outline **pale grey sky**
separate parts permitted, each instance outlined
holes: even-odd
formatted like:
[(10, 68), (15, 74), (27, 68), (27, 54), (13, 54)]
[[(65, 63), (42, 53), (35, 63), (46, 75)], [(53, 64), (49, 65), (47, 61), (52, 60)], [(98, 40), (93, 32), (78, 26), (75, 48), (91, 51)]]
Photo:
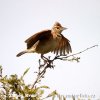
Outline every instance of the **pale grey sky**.
[[(15, 73), (21, 75), (26, 68), (29, 67), (31, 68), (27, 76), (26, 77), (26, 81), (30, 82), (29, 83), (33, 81), (34, 77), (34, 73), (32, 72), (36, 71), (38, 65), (38, 61), (39, 55), (37, 54), (26, 54), (19, 58), (16, 58), (16, 54), (20, 51), (25, 49), (26, 45), (23, 41), (33, 34), (44, 29), (46, 29), (51, 28), (55, 21), (59, 21), (63, 26), (68, 27), (68, 30), (64, 31), (63, 34), (65, 36), (71, 41), (72, 48), (74, 53), (78, 52), (86, 48), (96, 44), (100, 45), (100, 0), (0, 0), (0, 64), (3, 66), (4, 70), (4, 74), (8, 74), (9, 75)], [(58, 89), (57, 90), (61, 93), (66, 95), (69, 94), (81, 94), (79, 93), (88, 94), (94, 94), (98, 96), (100, 96), (100, 62), (99, 58), (100, 54), (100, 47), (96, 48), (94, 48), (78, 56), (82, 57), (81, 58), (80, 63), (72, 62), (55, 61), (56, 67), (54, 70), (48, 70), (47, 75), (46, 73), (45, 79), (42, 80), (42, 84), (44, 84), (50, 86), (52, 90)], [(47, 55), (52, 55), (53, 57), (53, 54), (49, 54)]]

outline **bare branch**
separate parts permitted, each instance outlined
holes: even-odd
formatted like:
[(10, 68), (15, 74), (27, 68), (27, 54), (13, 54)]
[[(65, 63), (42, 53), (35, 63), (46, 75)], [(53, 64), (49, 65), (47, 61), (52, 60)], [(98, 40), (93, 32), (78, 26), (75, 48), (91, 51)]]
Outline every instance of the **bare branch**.
[(96, 45), (92, 46), (88, 48), (86, 48), (86, 49), (74, 54), (67, 56), (66, 55), (67, 58), (73, 56), (80, 54), (88, 50), (98, 46), (99, 45)]
[[(77, 53), (71, 54), (71, 55), (64, 55), (64, 56), (60, 56), (60, 55), (55, 56), (52, 60), (50, 60), (50, 56), (47, 58), (45, 57), (45, 60), (44, 59), (39, 59), (39, 67), (38, 67), (38, 72), (36, 72), (37, 73), (37, 77), (34, 83), (33, 83), (32, 88), (34, 88), (36, 84), (40, 82), (42, 78), (44, 78), (44, 76), (48, 68), (54, 68), (56, 66), (53, 63), (54, 61), (59, 59), (59, 60), (63, 60), (64, 61), (64, 60), (67, 60), (67, 61), (76, 61), (79, 62), (80, 59), (80, 57), (75, 57), (77, 55), (81, 54), (82, 53), (88, 50), (98, 46), (98, 45), (94, 45), (90, 47), (83, 50)], [(44, 63), (42, 65), (41, 60), (43, 60)], [(72, 57), (71, 59), (70, 57)], [(70, 59), (69, 58), (70, 58)]]

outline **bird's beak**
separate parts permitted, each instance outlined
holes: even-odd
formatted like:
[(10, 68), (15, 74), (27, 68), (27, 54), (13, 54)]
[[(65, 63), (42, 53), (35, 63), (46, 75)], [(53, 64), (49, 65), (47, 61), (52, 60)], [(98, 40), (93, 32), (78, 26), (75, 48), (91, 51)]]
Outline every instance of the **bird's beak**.
[(63, 27), (62, 26), (62, 30), (65, 30), (69, 28)]

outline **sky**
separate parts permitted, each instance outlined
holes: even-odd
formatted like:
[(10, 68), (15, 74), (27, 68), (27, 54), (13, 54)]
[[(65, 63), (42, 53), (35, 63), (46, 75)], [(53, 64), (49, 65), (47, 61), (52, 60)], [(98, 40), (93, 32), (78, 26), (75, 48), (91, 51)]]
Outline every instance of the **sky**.
[[(26, 68), (30, 67), (29, 73), (25, 76), (25, 79), (27, 83), (32, 83), (34, 80), (36, 75), (33, 72), (37, 70), (38, 64), (38, 60), (40, 56), (40, 55), (35, 53), (33, 54), (28, 54), (24, 55), (19, 58), (16, 57), (16, 54), (21, 51), (26, 49), (26, 45), (24, 42), (27, 38), (39, 31), (46, 29), (51, 29), (53, 25), (56, 21), (60, 22), (63, 26), (68, 28), (67, 30), (63, 31), (63, 35), (69, 39), (72, 47), (73, 53), (76, 53), (89, 47), (97, 44), (98, 45), (100, 44), (100, 0), (0, 0), (0, 63), (3, 67), (3, 74), (5, 75), (18, 74), (20, 77)], [(77, 56), (81, 58), (79, 63), (75, 62), (59, 61), (59, 60), (54, 62), (56, 66), (53, 71), (53, 69), (49, 69), (46, 74), (44, 79), (43, 79), (41, 84), (44, 85), (48, 85), (51, 89), (52, 90), (56, 90), (60, 93), (62, 94), (69, 95), (73, 94), (75, 95), (80, 94), (95, 95), (95, 99), (100, 97), (100, 57), (100, 48), (99, 46), (85, 52)], [(45, 56), (54, 56), (54, 54), (50, 53)]]

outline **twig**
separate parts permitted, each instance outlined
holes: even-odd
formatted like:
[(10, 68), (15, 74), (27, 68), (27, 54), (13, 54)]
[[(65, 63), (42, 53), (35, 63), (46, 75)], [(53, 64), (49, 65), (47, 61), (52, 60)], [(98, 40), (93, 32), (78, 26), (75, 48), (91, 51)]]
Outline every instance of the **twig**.
[[(32, 88), (34, 88), (36, 84), (40, 81), (42, 80), (40, 79), (45, 77), (44, 76), (48, 68), (54, 68), (54, 66), (53, 62), (58, 59), (61, 60), (66, 60), (70, 61), (73, 60), (71, 61), (76, 60), (78, 63), (80, 58), (81, 57), (74, 57), (74, 56), (82, 53), (88, 50), (97, 46), (99, 45), (96, 45), (92, 46), (81, 51), (80, 52), (69, 55), (60, 56), (60, 55), (55, 56), (51, 61), (49, 56), (47, 59), (45, 56), (46, 60), (45, 62), (43, 59), (42, 59), (44, 62), (44, 64), (41, 64), (41, 60), (39, 60), (39, 65), (37, 75), (37, 77), (35, 81), (32, 86)], [(67, 58), (72, 57), (74, 58), (69, 59)]]
[[(40, 81), (41, 81), (41, 78), (44, 78), (44, 74), (45, 74), (47, 69), (50, 68), (52, 68), (53, 67), (51, 63), (53, 62), (51, 60), (47, 58), (47, 61), (43, 63), (45, 64), (41, 64), (39, 60), (39, 66), (37, 74), (37, 77), (35, 81), (32, 86), (33, 89), (35, 85)], [(43, 69), (42, 70), (42, 68), (43, 68)]]
[(63, 56), (56, 56), (53, 60), (59, 59), (62, 60), (65, 58), (74, 57), (74, 56), (82, 53), (88, 50), (98, 46), (99, 45), (94, 45), (81, 51), (80, 52), (69, 55), (66, 55), (62, 57)]

